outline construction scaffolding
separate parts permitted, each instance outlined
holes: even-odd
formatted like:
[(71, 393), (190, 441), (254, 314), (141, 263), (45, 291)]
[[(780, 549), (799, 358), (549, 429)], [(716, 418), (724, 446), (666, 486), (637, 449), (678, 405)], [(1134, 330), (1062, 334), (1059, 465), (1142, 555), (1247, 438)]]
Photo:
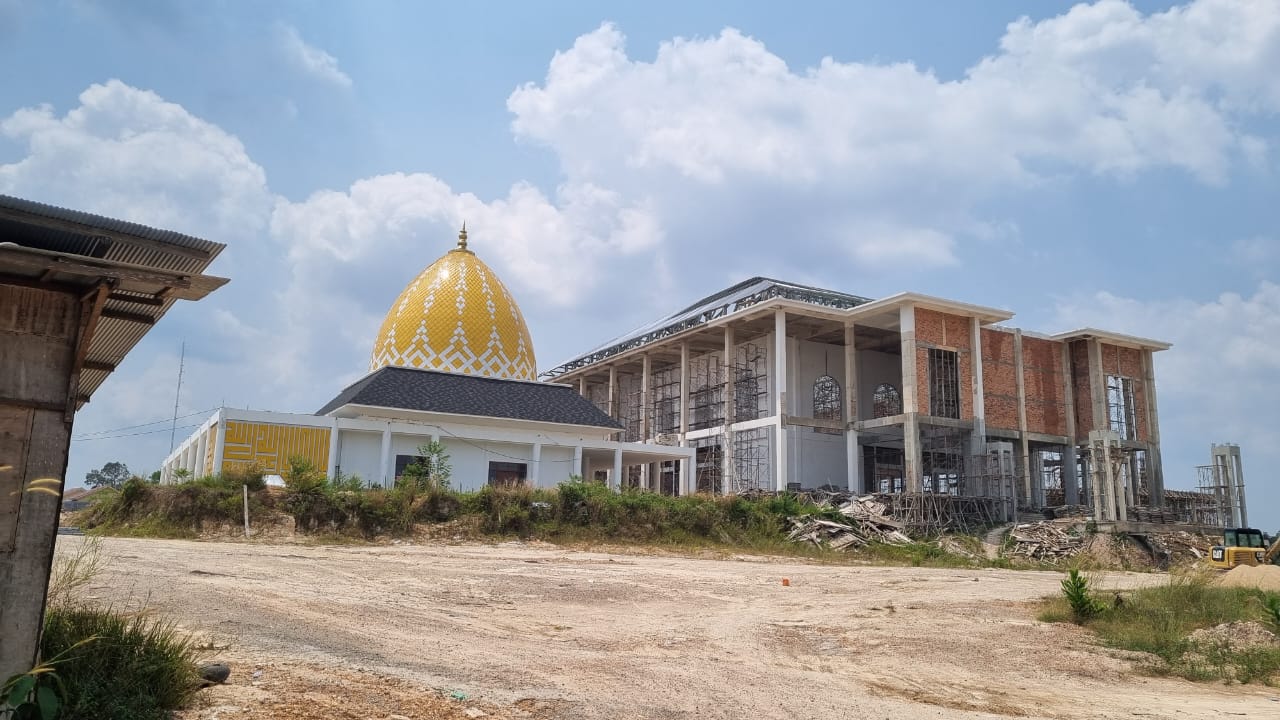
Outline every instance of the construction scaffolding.
[(1216, 444), (1211, 447), (1211, 465), (1197, 467), (1198, 477), (1198, 490), (1206, 498), (1199, 511), (1203, 523), (1219, 527), (1248, 527), (1247, 507), (1240, 449), (1236, 444)]
[(965, 487), (966, 465), (969, 431), (947, 427), (923, 426), (920, 431), (922, 469), (921, 488), (926, 493), (950, 495), (968, 494)]
[(1006, 499), (993, 497), (965, 496), (925, 493), (876, 494), (875, 499), (888, 507), (891, 517), (905, 525), (908, 533), (917, 536), (929, 536), (952, 530), (971, 530), (1005, 520), (1010, 516), (1011, 509)]
[(730, 477), (727, 490), (735, 493), (751, 490), (774, 490), (772, 467), (772, 428), (764, 427), (732, 432), (732, 473)]

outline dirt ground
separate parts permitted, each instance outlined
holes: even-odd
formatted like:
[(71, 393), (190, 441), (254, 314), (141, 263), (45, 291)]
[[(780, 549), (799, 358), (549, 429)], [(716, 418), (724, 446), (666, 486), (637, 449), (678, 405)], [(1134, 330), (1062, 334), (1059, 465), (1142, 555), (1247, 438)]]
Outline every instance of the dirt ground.
[[(183, 714), (187, 720), (255, 718), (664, 718), (1132, 718), (1280, 717), (1280, 690), (1257, 686), (1227, 686), (1148, 677), (1135, 670), (1138, 659), (1094, 646), (1078, 627), (1037, 623), (1029, 601), (1056, 592), (1061, 575), (1046, 572), (828, 566), (774, 558), (711, 559), (576, 551), (524, 544), (477, 545), (324, 546), (106, 539), (103, 548), (111, 563), (90, 592), (106, 602), (145, 604), (205, 639), (209, 659), (225, 659), (233, 666), (232, 684), (202, 691), (201, 705)], [(1162, 580), (1160, 575), (1115, 573), (1104, 577), (1103, 585), (1117, 589)], [(60, 537), (60, 552), (84, 539)]]

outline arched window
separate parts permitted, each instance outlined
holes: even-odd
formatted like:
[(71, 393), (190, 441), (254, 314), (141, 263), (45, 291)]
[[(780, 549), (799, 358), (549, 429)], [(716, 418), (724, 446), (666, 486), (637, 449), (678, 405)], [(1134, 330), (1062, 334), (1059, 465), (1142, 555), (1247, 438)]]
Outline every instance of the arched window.
[(897, 388), (891, 384), (883, 383), (876, 388), (873, 397), (873, 414), (874, 418), (888, 417), (901, 414), (902, 410), (901, 396)]
[[(813, 416), (817, 419), (835, 420), (842, 420), (841, 399), (842, 395), (840, 386), (834, 378), (828, 375), (824, 375), (816, 379), (813, 388)], [(819, 431), (838, 435), (841, 431), (833, 429), (818, 429)]]

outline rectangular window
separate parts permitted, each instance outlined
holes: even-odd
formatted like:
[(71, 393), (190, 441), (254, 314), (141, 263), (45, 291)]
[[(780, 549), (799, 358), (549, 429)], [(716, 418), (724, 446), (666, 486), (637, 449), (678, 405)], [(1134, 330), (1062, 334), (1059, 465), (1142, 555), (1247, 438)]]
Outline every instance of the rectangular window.
[(524, 483), (527, 477), (527, 464), (523, 463), (489, 461), (488, 485), (502, 487), (519, 485)]
[(406, 468), (410, 465), (416, 462), (427, 463), (427, 458), (415, 455), (397, 455), (395, 461), (395, 468), (394, 477), (399, 478), (403, 476)]
[(1115, 375), (1108, 375), (1106, 384), (1107, 388), (1107, 398), (1109, 429), (1118, 434), (1122, 439), (1137, 440), (1136, 413), (1133, 379)]
[(930, 415), (958, 419), (960, 415), (958, 365), (957, 352), (930, 348), (928, 352), (928, 369), (930, 389)]

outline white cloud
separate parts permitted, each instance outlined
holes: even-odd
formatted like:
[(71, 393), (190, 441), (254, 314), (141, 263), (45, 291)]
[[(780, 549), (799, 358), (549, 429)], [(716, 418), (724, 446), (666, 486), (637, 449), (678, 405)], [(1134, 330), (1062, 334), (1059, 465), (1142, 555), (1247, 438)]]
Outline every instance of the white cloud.
[(1194, 465), (1207, 463), (1210, 443), (1235, 442), (1242, 445), (1250, 502), (1256, 517), (1274, 525), (1280, 521), (1273, 508), (1280, 507), (1280, 486), (1270, 480), (1270, 469), (1280, 465), (1280, 450), (1274, 443), (1275, 428), (1280, 426), (1280, 407), (1276, 403), (1276, 387), (1280, 386), (1280, 285), (1263, 281), (1250, 296), (1227, 292), (1208, 302), (1188, 299), (1142, 300), (1103, 293), (1061, 301), (1055, 313), (1060, 327), (1099, 326), (1172, 342), (1174, 348), (1156, 354), (1157, 386), (1166, 481), (1171, 487), (1194, 488)]
[(554, 149), (568, 178), (654, 197), (659, 206), (697, 202), (689, 197), (738, 197), (741, 205), (784, 211), (817, 196), (827, 225), (855, 228), (869, 215), (887, 229), (880, 240), (852, 237), (855, 258), (946, 264), (953, 260), (952, 229), (1007, 220), (971, 217), (976, 203), (998, 194), (1081, 173), (1125, 180), (1155, 169), (1176, 168), (1206, 183), (1222, 184), (1236, 161), (1264, 164), (1267, 142), (1241, 129), (1243, 119), (1280, 113), (1280, 3), (1206, 0), (1147, 17), (1117, 0), (1104, 0), (1040, 22), (1021, 20), (1010, 24), (997, 52), (974, 65), (960, 79), (949, 81), (909, 63), (842, 62), (829, 58), (812, 68), (791, 68), (760, 41), (730, 28), (710, 38), (676, 39), (662, 44), (652, 62), (630, 58), (622, 31), (607, 23), (555, 55), (543, 81), (518, 87), (508, 99), (516, 136)]
[(281, 25), (278, 32), (281, 49), (290, 62), (299, 69), (319, 79), (336, 85), (343, 88), (350, 88), (353, 84), (352, 79), (340, 69), (336, 58), (327, 52), (304, 41), (296, 28), (292, 26)]
[(80, 105), (59, 118), (50, 105), (21, 109), (0, 120), (0, 134), (27, 146), (27, 155), (16, 163), (0, 164), (0, 191), (181, 231), (223, 237), (235, 237), (258, 232), (264, 225), (271, 206), (263, 169), (251, 160), (239, 139), (150, 92), (113, 80), (88, 87), (79, 97)]

